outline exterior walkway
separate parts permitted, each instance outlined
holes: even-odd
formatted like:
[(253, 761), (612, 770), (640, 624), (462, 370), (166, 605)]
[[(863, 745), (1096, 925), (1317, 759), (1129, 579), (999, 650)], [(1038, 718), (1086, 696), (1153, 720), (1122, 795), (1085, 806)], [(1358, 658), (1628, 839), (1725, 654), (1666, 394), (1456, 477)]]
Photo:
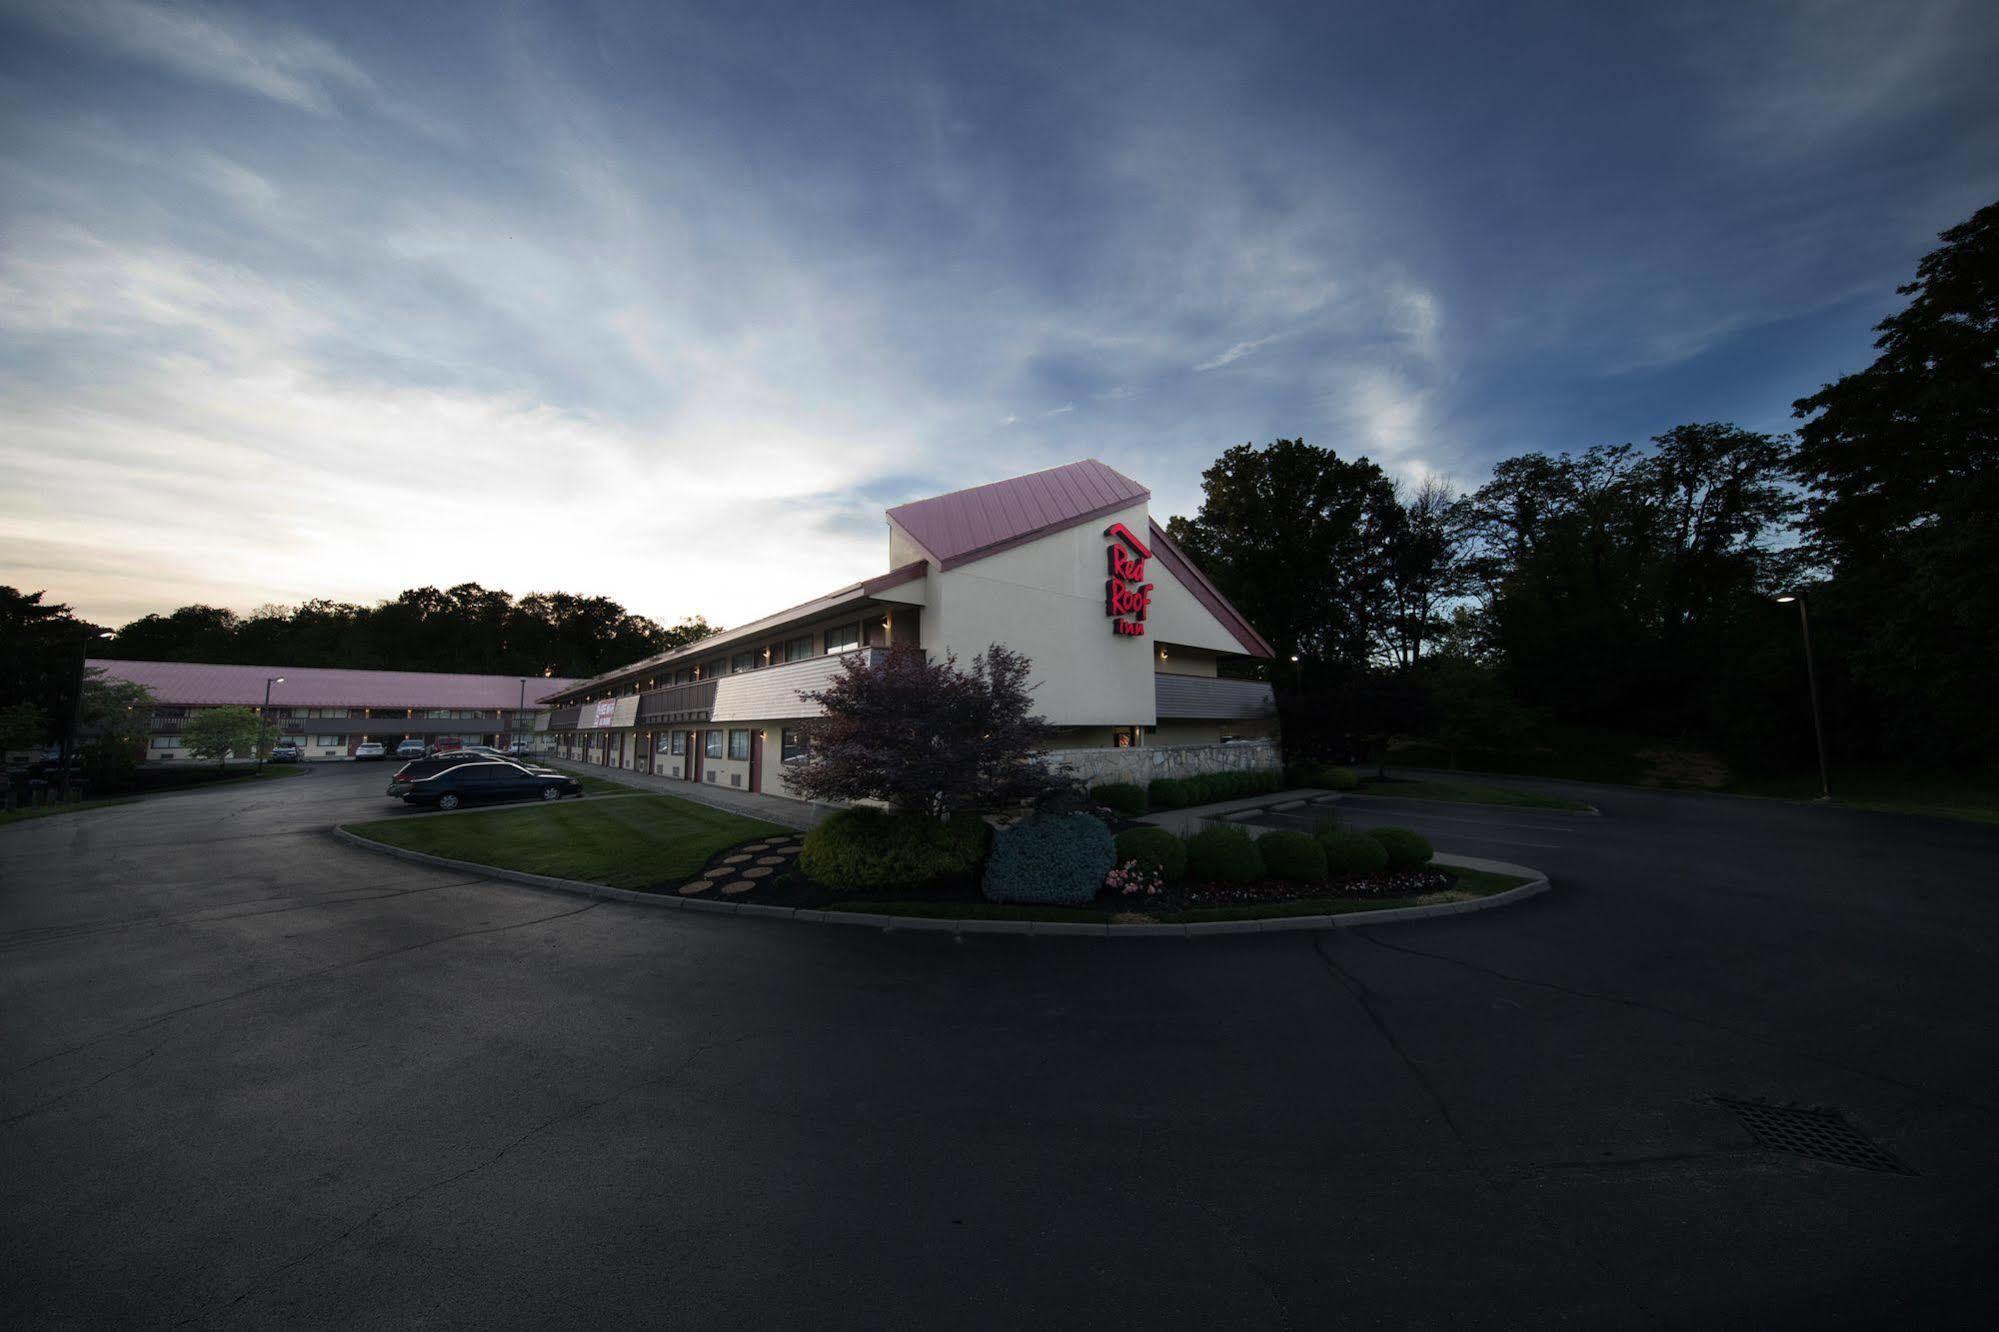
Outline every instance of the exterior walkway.
[(1329, 806), (1341, 799), (1340, 793), (1314, 788), (1296, 788), (1260, 796), (1241, 798), (1180, 809), (1157, 811), (1144, 816), (1141, 821), (1164, 828), (1181, 836), (1191, 836), (1210, 824), (1227, 821), (1239, 821), (1272, 811), (1288, 811), (1309, 805)]
[(804, 832), (834, 811), (834, 807), (636, 772), (630, 770), (539, 756), (532, 761), (578, 775), (597, 776), (649, 792), (671, 795), (696, 803), (760, 819)]

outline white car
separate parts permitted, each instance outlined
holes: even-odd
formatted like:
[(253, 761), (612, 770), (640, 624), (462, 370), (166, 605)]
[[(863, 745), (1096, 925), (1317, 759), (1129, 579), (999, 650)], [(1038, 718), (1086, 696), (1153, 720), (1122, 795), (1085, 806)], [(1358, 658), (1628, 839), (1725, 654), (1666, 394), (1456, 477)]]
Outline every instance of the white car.
[(399, 758), (421, 758), (425, 756), (425, 745), (423, 741), (415, 739), (406, 739), (398, 745), (394, 755)]
[(353, 756), (355, 760), (380, 760), (386, 757), (385, 746), (380, 742), (363, 742), (356, 746)]

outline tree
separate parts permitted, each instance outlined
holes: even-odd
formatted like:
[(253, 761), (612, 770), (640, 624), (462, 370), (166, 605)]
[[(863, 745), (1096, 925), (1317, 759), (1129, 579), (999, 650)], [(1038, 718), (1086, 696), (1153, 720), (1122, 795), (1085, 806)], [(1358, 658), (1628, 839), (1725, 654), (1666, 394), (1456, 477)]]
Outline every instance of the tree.
[(104, 679), (102, 669), (91, 668), (85, 681), (79, 718), (83, 734), (91, 740), (86, 751), (86, 771), (93, 790), (108, 791), (127, 782), (141, 760), (151, 724), (155, 700), (147, 686), (124, 681)]
[(1897, 289), (1909, 305), (1877, 325), (1876, 360), (1793, 404), (1801, 424), (1795, 473), (1811, 490), (1803, 528), (1813, 556), (1832, 574), (1832, 583), (1815, 602), (1814, 627), (1851, 637), (1850, 669), (1883, 710), (1883, 752), (1986, 757), (1999, 742), (1999, 722), (1991, 706), (1991, 667), (1999, 653), (1999, 546), (1999, 201), (1940, 235), (1943, 245), (1920, 260), (1914, 281)]
[(22, 702), (0, 708), (0, 750), (36, 749), (45, 744), (50, 734), (48, 718), (41, 708), (31, 702)]
[(1412, 670), (1421, 664), (1424, 648), (1443, 628), (1447, 609), (1472, 586), (1468, 557), (1473, 531), (1473, 511), (1470, 501), (1441, 480), (1427, 479), (1403, 504), (1403, 518), (1390, 534), (1387, 546), (1384, 585), (1387, 612), (1379, 619), (1387, 654), (1401, 667)]
[(1167, 531), (1271, 643), (1281, 661), (1295, 653), (1311, 661), (1366, 661), (1387, 609), (1388, 551), (1405, 518), (1390, 479), (1365, 456), (1349, 462), (1301, 440), (1278, 440), (1262, 450), (1250, 444), (1231, 448), (1203, 473), (1203, 500), (1194, 518), (1173, 517)]
[(187, 719), (182, 735), (187, 746), (196, 758), (216, 758), (220, 770), (231, 754), (247, 757), (257, 754), (276, 734), (276, 727), (265, 720), (256, 708), (233, 706), (198, 709)]
[(959, 672), (954, 656), (933, 663), (914, 645), (896, 645), (876, 662), (859, 653), (846, 658), (841, 675), (824, 689), (804, 696), (822, 706), (824, 715), (806, 725), (810, 741), (808, 757), (788, 772), (789, 786), (804, 798), (842, 802), (879, 799), (899, 811), (944, 815), (957, 810), (994, 808), (1040, 797), (1063, 783), (1042, 758), (1053, 730), (1032, 711), (1028, 686), (1029, 658), (996, 643), (975, 658), (971, 672)]

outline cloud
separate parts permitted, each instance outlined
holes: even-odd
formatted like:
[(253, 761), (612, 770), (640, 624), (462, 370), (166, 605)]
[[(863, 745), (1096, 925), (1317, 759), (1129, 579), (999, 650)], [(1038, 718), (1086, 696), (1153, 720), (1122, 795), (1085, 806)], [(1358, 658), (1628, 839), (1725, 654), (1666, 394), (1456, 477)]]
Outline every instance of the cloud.
[(133, 60), (160, 66), (183, 76), (249, 92), (320, 115), (334, 114), (338, 93), (371, 91), (373, 84), (368, 75), (330, 43), (303, 30), (232, 14), (203, 5), (167, 5), (141, 0), (27, 0), (18, 10), (58, 33), (92, 42)]
[(1234, 363), (1277, 340), (1279, 335), (1271, 335), (1254, 340), (1236, 343), (1215, 357), (1195, 365), (1193, 369), (1198, 372), (1211, 371)]

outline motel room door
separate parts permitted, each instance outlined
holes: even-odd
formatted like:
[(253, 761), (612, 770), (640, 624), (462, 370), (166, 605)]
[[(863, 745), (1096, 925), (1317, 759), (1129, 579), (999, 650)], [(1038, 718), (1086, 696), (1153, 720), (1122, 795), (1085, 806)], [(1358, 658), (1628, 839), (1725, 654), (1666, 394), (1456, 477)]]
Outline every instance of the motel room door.
[(761, 792), (761, 775), (763, 752), (763, 733), (761, 729), (750, 731), (750, 749), (748, 790), (753, 793)]
[(685, 780), (698, 782), (701, 778), (701, 770), (703, 759), (701, 744), (702, 732), (690, 730), (686, 733), (687, 759), (683, 767)]

